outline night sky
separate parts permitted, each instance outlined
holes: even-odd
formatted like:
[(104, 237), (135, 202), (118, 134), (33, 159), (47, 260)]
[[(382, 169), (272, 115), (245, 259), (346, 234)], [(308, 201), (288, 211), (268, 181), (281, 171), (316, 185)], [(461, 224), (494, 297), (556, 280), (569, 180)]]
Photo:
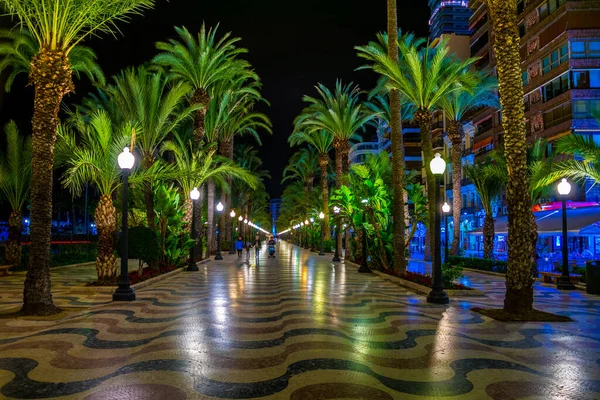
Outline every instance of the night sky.
[[(198, 31), (203, 21), (212, 27), (220, 22), (219, 33), (230, 32), (242, 38), (241, 45), (249, 50), (247, 57), (263, 81), (263, 95), (272, 105), (262, 110), (273, 120), (274, 132), (270, 138), (263, 134), (263, 145), (260, 151), (266, 168), (270, 170), (273, 179), (265, 183), (272, 198), (281, 195), (281, 173), (293, 151), (287, 144), (287, 139), (292, 130), (293, 119), (303, 108), (302, 95), (315, 95), (314, 85), (319, 82), (331, 87), (337, 79), (358, 84), (367, 91), (376, 83), (376, 77), (371, 71), (354, 71), (363, 61), (355, 55), (354, 45), (362, 45), (375, 38), (375, 33), (386, 30), (386, 0), (304, 0), (300, 1), (270, 0), (229, 0), (213, 1), (191, 0), (158, 0), (155, 9), (133, 18), (130, 24), (119, 24), (123, 35), (90, 39), (84, 42), (95, 50), (107, 77), (119, 72), (122, 68), (146, 62), (156, 54), (155, 42), (175, 36), (173, 26), (185, 25), (191, 32)], [(17, 120), (23, 132), (29, 133), (32, 103), (32, 89), (24, 87), (27, 81), (24, 77), (15, 83), (11, 92), (0, 99), (0, 120), (2, 124), (12, 118)], [(427, 36), (429, 11), (426, 0), (399, 1), (399, 24), (402, 29), (423, 36)], [(76, 94), (68, 96), (67, 103), (75, 102), (92, 89), (85, 79), (76, 83)], [(3, 20), (2, 27), (8, 27), (11, 21)]]

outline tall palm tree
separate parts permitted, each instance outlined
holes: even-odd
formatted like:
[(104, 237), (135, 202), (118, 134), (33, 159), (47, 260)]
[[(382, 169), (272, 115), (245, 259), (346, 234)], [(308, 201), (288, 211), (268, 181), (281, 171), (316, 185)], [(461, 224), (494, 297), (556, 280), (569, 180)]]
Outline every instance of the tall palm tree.
[(98, 253), (96, 261), (96, 269), (99, 281), (113, 281), (117, 275), (117, 262), (114, 252), (114, 239), (117, 227), (116, 218), (116, 210), (113, 204), (113, 196), (115, 192), (121, 185), (121, 173), (117, 160), (118, 156), (122, 150), (129, 142), (132, 129), (132, 125), (116, 126), (105, 111), (99, 110), (91, 118), (88, 125), (81, 118), (76, 125), (78, 138), (72, 130), (65, 128), (59, 130), (57, 148), (57, 160), (67, 168), (60, 182), (76, 196), (80, 196), (88, 183), (94, 185), (100, 193), (100, 199), (94, 215), (94, 219), (98, 232)]
[(458, 256), (460, 240), (460, 229), (462, 206), (461, 184), (462, 174), (462, 143), (464, 139), (464, 132), (463, 125), (465, 116), (471, 111), (479, 107), (492, 107), (499, 108), (500, 104), (496, 93), (498, 80), (486, 71), (466, 70), (464, 74), (473, 74), (475, 81), (474, 88), (462, 88), (452, 92), (442, 98), (438, 106), (448, 120), (447, 135), (452, 144), (451, 149), (452, 178), (453, 186), (453, 209), (454, 231), (452, 243), (452, 253)]
[(588, 136), (572, 134), (560, 138), (556, 143), (556, 150), (558, 154), (565, 154), (573, 157), (577, 156), (579, 158), (570, 158), (553, 164), (551, 173), (546, 176), (540, 183), (544, 185), (550, 184), (562, 178), (568, 178), (576, 180), (582, 183), (589, 181), (595, 184), (600, 184), (600, 145), (597, 144), (592, 136)]
[(506, 191), (509, 225), (507, 245), (508, 249), (508, 263), (506, 281), (507, 290), (504, 305), (505, 311), (517, 314), (527, 313), (533, 309), (533, 280), (531, 274), (531, 245), (530, 235), (532, 216), (531, 201), (527, 192), (523, 192), (522, 187), (528, 187), (527, 152), (523, 98), (524, 94), (521, 68), (520, 39), (517, 16), (517, 0), (486, 0), (494, 34), (494, 50), (496, 55), (500, 102), (502, 106), (505, 150), (508, 163), (509, 179)]
[(313, 131), (309, 133), (302, 131), (294, 131), (288, 140), (292, 146), (300, 145), (306, 143), (313, 147), (319, 153), (320, 180), (324, 219), (324, 240), (329, 240), (331, 237), (329, 226), (329, 190), (328, 179), (329, 153), (333, 148), (333, 133), (322, 130), (320, 131)]
[[(335, 149), (336, 175), (336, 188), (341, 189), (344, 171), (348, 170), (348, 159), (350, 148), (350, 140), (358, 139), (357, 132), (378, 115), (369, 111), (361, 102), (359, 96), (359, 88), (351, 84), (343, 85), (341, 81), (337, 81), (333, 92), (321, 84), (315, 86), (320, 98), (304, 96), (303, 101), (308, 104), (295, 121), (295, 130), (310, 132), (323, 130), (333, 135), (333, 145)], [(341, 235), (338, 235), (336, 243), (338, 253), (341, 254)]]
[[(493, 243), (495, 234), (494, 221), (492, 211), (492, 201), (502, 193), (503, 186), (499, 184), (494, 175), (488, 173), (485, 166), (481, 164), (464, 165), (464, 170), (465, 176), (471, 180), (480, 197), (485, 214), (483, 230), (484, 246), (484, 258), (490, 259), (493, 258)], [(458, 226), (455, 221), (455, 227)]]
[[(142, 157), (141, 167), (146, 170), (150, 169), (154, 164), (161, 144), (169, 133), (201, 107), (198, 103), (186, 106), (186, 96), (191, 90), (189, 85), (183, 81), (169, 84), (163, 73), (151, 71), (142, 65), (141, 67), (127, 69), (114, 78), (114, 83), (107, 89), (110, 99), (114, 104), (124, 122), (135, 123), (140, 131), (136, 136), (136, 146)], [(148, 227), (154, 229), (155, 224), (154, 201), (154, 194), (151, 184), (144, 188), (144, 198), (146, 209)]]
[(154, 6), (154, 0), (111, 0), (57, 2), (49, 0), (0, 0), (0, 6), (8, 14), (17, 18), (21, 26), (29, 31), (38, 43), (38, 50), (31, 60), (28, 72), (30, 82), (34, 88), (34, 112), (32, 122), (32, 167), (31, 190), (31, 263), (25, 283), (23, 313), (45, 315), (59, 312), (52, 302), (49, 266), (52, 211), (52, 175), (54, 159), (54, 149), (59, 121), (58, 114), (63, 96), (74, 90), (72, 64), (70, 60), (71, 53), (84, 38), (92, 34), (113, 33), (116, 29), (115, 22), (126, 20), (129, 15), (135, 14)]
[(6, 155), (0, 154), (0, 191), (5, 199), (7, 199), (11, 207), (11, 212), (9, 218), (9, 234), (6, 246), (5, 262), (10, 265), (19, 265), (21, 258), (22, 210), (29, 196), (31, 171), (31, 139), (26, 139), (20, 136), (16, 123), (11, 121), (5, 126), (6, 140)]
[[(422, 45), (423, 41), (414, 39), (411, 35), (405, 35), (398, 40), (399, 57), (398, 61), (390, 59), (376, 42), (363, 47), (357, 47), (360, 56), (373, 63), (370, 68), (388, 78), (388, 86), (397, 89), (405, 98), (416, 106), (414, 118), (420, 129), (427, 183), (428, 200), (430, 205), (435, 204), (436, 191), (440, 190), (435, 186), (435, 178), (429, 167), (430, 162), (433, 158), (433, 146), (431, 134), (432, 112), (439, 104), (442, 98), (464, 86), (472, 87), (474, 82), (472, 76), (462, 73), (474, 63), (475, 59), (459, 61), (449, 56), (448, 40), (443, 40), (434, 48)], [(427, 229), (427, 236), (428, 250), (427, 257), (431, 256), (431, 250), (434, 246), (432, 229)], [(435, 207), (430, 207), (429, 214), (429, 221), (434, 221)], [(379, 34), (379, 43), (387, 41)]]
[(184, 27), (174, 27), (179, 39), (171, 39), (167, 42), (158, 42), (156, 46), (161, 52), (154, 58), (153, 63), (165, 67), (169, 74), (169, 79), (187, 83), (192, 89), (190, 104), (199, 104), (203, 106), (196, 111), (194, 122), (194, 134), (195, 142), (199, 143), (204, 139), (206, 132), (204, 120), (210, 104), (210, 100), (214, 96), (216, 88), (227, 82), (242, 71), (248, 70), (248, 65), (245, 61), (236, 59), (238, 56), (248, 52), (245, 48), (236, 47), (236, 43), (242, 39), (235, 37), (231, 37), (231, 33), (227, 33), (218, 40), (217, 35), (218, 25), (214, 28), (208, 28), (203, 24), (196, 38)]

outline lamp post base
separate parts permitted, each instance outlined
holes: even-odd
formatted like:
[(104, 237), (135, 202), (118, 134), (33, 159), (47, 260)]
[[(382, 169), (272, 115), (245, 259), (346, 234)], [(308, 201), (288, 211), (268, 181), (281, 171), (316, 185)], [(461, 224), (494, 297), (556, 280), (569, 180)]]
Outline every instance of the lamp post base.
[(130, 287), (123, 287), (125, 288), (118, 287), (113, 294), (113, 301), (134, 301), (136, 298), (134, 290)]
[(197, 263), (190, 263), (187, 268), (187, 271), (190, 272), (195, 272), (199, 271), (199, 269), (197, 265)]
[(233, 249), (233, 248), (229, 250), (229, 254), (231, 255), (236, 254), (235, 249)]
[(323, 250), (319, 250), (321, 251), (317, 254), (320, 256), (324, 256), (325, 254)]
[(222, 254), (219, 252), (215, 255), (214, 260), (223, 260)]
[(576, 288), (569, 277), (563, 275), (562, 277), (561, 275), (557, 281), (557, 289), (560, 290), (575, 290)]
[(427, 303), (442, 304), (449, 304), (449, 298), (446, 292), (442, 289), (432, 289), (428, 296), (427, 297)]
[(332, 262), (340, 262), (341, 260), (338, 254), (335, 254), (332, 259)]
[(360, 268), (358, 270), (359, 273), (370, 273), (372, 272), (368, 266), (364, 265), (361, 264)]

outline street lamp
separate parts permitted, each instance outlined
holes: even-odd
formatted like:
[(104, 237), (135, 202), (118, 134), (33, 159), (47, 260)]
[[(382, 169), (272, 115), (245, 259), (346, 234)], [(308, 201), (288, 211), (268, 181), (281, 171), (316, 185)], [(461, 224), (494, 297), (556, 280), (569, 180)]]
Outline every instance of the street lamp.
[(309, 221), (307, 218), (304, 222), (305, 232), (304, 242), (304, 246), (303, 246), (305, 249), (309, 249), (310, 245), (309, 244), (309, 237), (308, 233), (309, 225)]
[(569, 274), (568, 257), (568, 247), (567, 216), (566, 200), (571, 191), (571, 184), (563, 177), (557, 188), (562, 201), (562, 269), (562, 273), (557, 282), (557, 289), (562, 290), (573, 290), (575, 287), (572, 282)]
[(362, 257), (360, 267), (358, 270), (359, 273), (370, 273), (371, 271), (368, 266), (367, 257), (367, 234), (365, 225), (366, 223), (366, 215), (368, 203), (368, 199), (362, 199), (361, 203), (363, 204), (362, 227)]
[(234, 254), (236, 253), (234, 244), (235, 242), (234, 233), (235, 235), (235, 218), (236, 214), (234, 210), (232, 209), (230, 213), (231, 221), (232, 221), (231, 226), (231, 238), (229, 254)]
[(321, 224), (320, 245), (320, 250), (319, 255), (321, 256), (325, 255), (324, 250), (324, 242), (323, 244), (324, 236), (324, 218), (325, 216), (323, 212), (320, 212), (319, 215), (319, 219), (321, 220)]
[(192, 212), (191, 235), (191, 239), (195, 242), (190, 251), (189, 261), (187, 271), (199, 271), (196, 261), (196, 241), (197, 237), (196, 224), (196, 203), (200, 196), (199, 190), (195, 186), (190, 192), (190, 196), (192, 203)]
[(113, 294), (113, 301), (133, 301), (136, 297), (133, 288), (131, 288), (128, 273), (128, 186), (128, 180), (130, 173), (135, 161), (135, 157), (130, 151), (128, 147), (125, 147), (118, 157), (118, 162), (119, 166), (123, 172), (122, 212), (121, 255), (121, 273), (118, 282), (118, 287)]
[(442, 210), (444, 214), (445, 236), (445, 248), (444, 261), (448, 263), (448, 256), (449, 258), (448, 251), (448, 214), (450, 211), (450, 207), (448, 203), (446, 202), (445, 201), (442, 207)]
[(334, 205), (333, 210), (336, 217), (335, 219), (336, 223), (335, 228), (335, 242), (334, 246), (335, 250), (334, 251), (334, 255), (332, 259), (332, 262), (341, 262), (338, 249), (338, 237), (340, 229), (339, 228), (340, 221), (339, 218), (340, 208)]
[[(217, 221), (217, 246), (216, 253), (214, 260), (222, 260), (223, 258), (221, 253), (220, 244), (221, 235), (220, 234), (220, 227)], [(224, 208), (223, 203), (219, 202), (216, 207), (216, 208), (218, 215), (217, 220), (218, 222), (220, 219), (220, 215)]]
[(435, 204), (434, 208), (435, 212), (434, 228), (434, 241), (433, 245), (434, 251), (434, 264), (432, 269), (433, 275), (433, 280), (432, 289), (427, 298), (427, 302), (439, 304), (449, 304), (449, 299), (443, 287), (442, 278), (441, 258), (440, 237), (441, 224), (440, 222), (439, 191), (441, 183), (441, 178), (446, 168), (446, 163), (441, 157), (439, 153), (436, 153), (434, 159), (431, 160), (430, 164), (430, 168), (435, 177)]

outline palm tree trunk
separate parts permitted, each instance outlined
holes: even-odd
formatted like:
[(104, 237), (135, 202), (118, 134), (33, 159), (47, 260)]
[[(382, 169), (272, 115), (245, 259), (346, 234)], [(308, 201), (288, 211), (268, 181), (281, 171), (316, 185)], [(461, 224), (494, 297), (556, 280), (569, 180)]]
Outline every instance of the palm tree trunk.
[(324, 236), (324, 240), (330, 240), (331, 238), (329, 224), (329, 192), (328, 185), (327, 168), (329, 161), (329, 157), (327, 153), (320, 153), (319, 156), (319, 164), (321, 171), (321, 177), (320, 179), (321, 187), (324, 218), (323, 223)]
[(197, 147), (204, 140), (206, 132), (205, 125), (205, 119), (208, 108), (210, 102), (210, 98), (208, 94), (205, 90), (200, 88), (195, 91), (193, 95), (191, 100), (191, 104), (201, 104), (204, 106), (199, 110), (195, 114), (193, 136), (194, 138), (194, 143)]
[(110, 282), (116, 280), (117, 274), (117, 261), (114, 252), (114, 240), (116, 221), (116, 210), (111, 199), (110, 195), (102, 195), (95, 212), (94, 218), (98, 232), (98, 252), (96, 262), (96, 268), (98, 277), (98, 281), (105, 282)]
[(9, 219), (8, 240), (6, 246), (6, 250), (5, 261), (7, 265), (19, 266), (21, 262), (21, 242), (22, 220), (22, 214), (21, 210), (15, 210), (10, 213)]
[(31, 243), (30, 263), (24, 287), (24, 295), (22, 312), (28, 315), (51, 315), (60, 311), (53, 303), (51, 291), (50, 264), (50, 249), (52, 214), (52, 199), (54, 148), (59, 121), (58, 114), (63, 96), (73, 90), (72, 73), (68, 57), (62, 50), (52, 50), (43, 48), (31, 61), (30, 80), (35, 88), (34, 113), (32, 121), (32, 168), (30, 201), (31, 207)]
[(538, 259), (537, 248), (537, 243), (539, 235), (538, 232), (538, 228), (535, 216), (532, 211), (531, 216), (532, 220), (531, 221), (531, 229), (532, 253), (531, 257), (532, 267), (532, 277), (537, 278), (539, 273), (537, 259)]
[(430, 163), (433, 158), (433, 148), (431, 134), (431, 129), (432, 117), (430, 112), (426, 110), (416, 110), (414, 120), (419, 126), (421, 134), (423, 157), (423, 163), (426, 174), (428, 209), (428, 224), (426, 234), (426, 239), (424, 259), (433, 263), (436, 261), (433, 258), (433, 247), (439, 244), (434, 243), (433, 222), (435, 218), (436, 206), (436, 190), (440, 189), (436, 187), (435, 178), (430, 168)]
[[(220, 223), (222, 235), (222, 240), (228, 241), (231, 239), (232, 221), (229, 221), (229, 215), (232, 202), (232, 178), (228, 176), (227, 181), (229, 189), (229, 193), (223, 191), (222, 194), (224, 209), (222, 213)], [(234, 138), (229, 138), (231, 139), (219, 142), (219, 153), (223, 156), (233, 160), (233, 156)]]
[(207, 220), (208, 224), (207, 235), (207, 258), (216, 251), (216, 238), (215, 215), (215, 201), (216, 189), (214, 180), (210, 179), (209, 178), (207, 186)]
[(191, 226), (193, 213), (193, 204), (191, 199), (189, 196), (185, 196), (185, 199), (183, 203), (183, 217), (182, 222), (187, 226), (190, 233), (191, 233), (193, 227)]
[[(393, 238), (394, 258), (393, 262), (394, 270), (401, 273), (406, 272), (405, 221), (404, 194), (403, 192), (405, 173), (404, 151), (402, 131), (401, 100), (399, 91), (395, 90), (390, 90), (390, 116), (391, 140), (392, 162), (392, 183), (394, 196), (393, 203)], [(397, 4), (396, 0), (387, 0), (387, 21), (388, 43), (388, 54), (391, 60), (398, 61), (398, 47), (395, 39), (398, 33), (397, 10)]]
[(204, 201), (206, 197), (205, 194), (205, 186), (204, 184), (199, 187), (200, 196), (198, 200), (197, 200), (195, 212), (196, 212), (196, 224), (195, 228), (197, 233), (196, 254), (199, 260), (203, 259), (204, 255), (204, 247), (202, 243), (204, 237), (204, 233), (203, 212)]
[(448, 136), (452, 143), (452, 170), (453, 192), (453, 224), (454, 226), (452, 244), (452, 254), (459, 255), (460, 241), (460, 231), (462, 207), (461, 180), (462, 180), (462, 152), (461, 146), (464, 134), (464, 130), (460, 121), (451, 121), (448, 128)]
[(503, 113), (504, 140), (509, 178), (506, 190), (508, 213), (508, 264), (506, 278), (507, 290), (504, 305), (505, 311), (517, 314), (527, 313), (533, 309), (533, 280), (531, 274), (531, 261), (532, 247), (531, 232), (531, 203), (529, 191), (522, 188), (529, 188), (527, 163), (526, 165), (527, 149), (523, 100), (523, 88), (520, 51), (520, 40), (517, 21), (516, 0), (487, 0), (495, 36), (494, 49), (496, 54), (499, 83), (499, 92)]
[(484, 220), (483, 232), (484, 238), (484, 258), (489, 259), (493, 259), (493, 246), (495, 233), (494, 220), (491, 211), (491, 206), (489, 210), (485, 210), (486, 214)]
[[(343, 167), (342, 145), (340, 139), (334, 139), (335, 155), (335, 166), (336, 176), (335, 181), (336, 185), (336, 189), (340, 189), (342, 185)], [(338, 254), (342, 257), (342, 235), (338, 234), (336, 238), (336, 244)], [(342, 218), (339, 216), (336, 222), (338, 226), (338, 232), (342, 232)]]

